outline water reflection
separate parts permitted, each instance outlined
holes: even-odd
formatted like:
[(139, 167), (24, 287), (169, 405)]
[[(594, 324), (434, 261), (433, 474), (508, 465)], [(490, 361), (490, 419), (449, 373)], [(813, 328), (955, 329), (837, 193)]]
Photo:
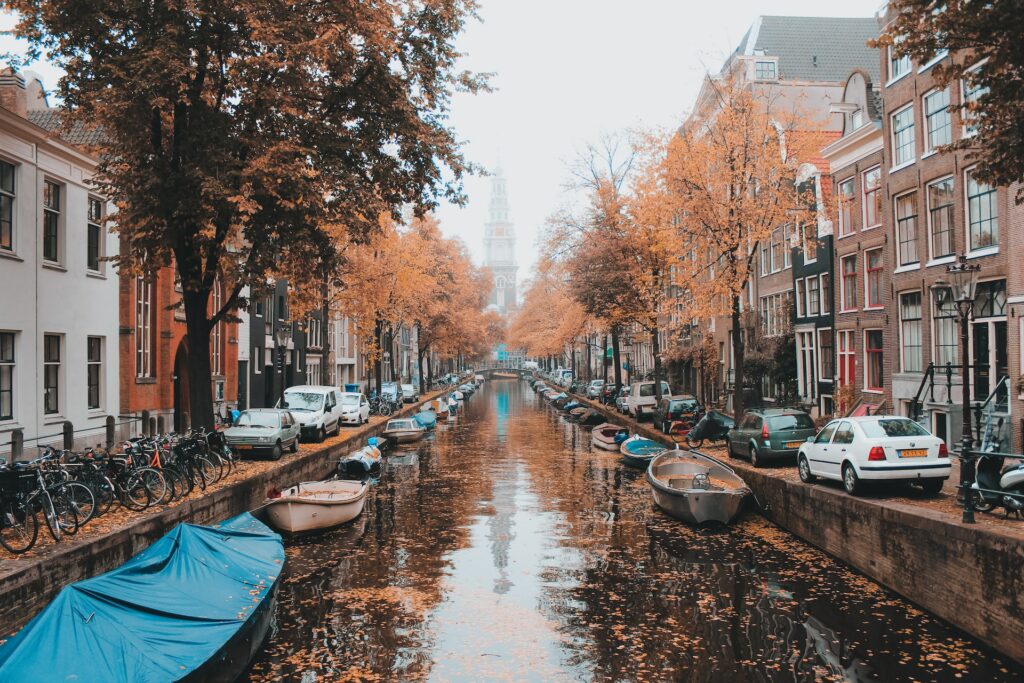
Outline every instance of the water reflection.
[(892, 681), (1019, 680), (1022, 673), (887, 591), (757, 517), (748, 517), (730, 530), (711, 532), (691, 529), (654, 510), (641, 473), (622, 467), (616, 454), (590, 450), (587, 432), (563, 421), (523, 384), (515, 381), (493, 381), (467, 401), (466, 411), (427, 440), (392, 455), (363, 515), (355, 525), (290, 544), (276, 628), (251, 675), (252, 680), (479, 680)]

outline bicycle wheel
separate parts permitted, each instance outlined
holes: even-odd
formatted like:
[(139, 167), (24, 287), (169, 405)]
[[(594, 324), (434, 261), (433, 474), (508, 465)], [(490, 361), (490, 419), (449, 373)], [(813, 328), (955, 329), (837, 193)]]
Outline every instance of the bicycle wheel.
[(51, 493), (51, 497), (58, 522), (64, 535), (72, 536), (76, 534), (81, 525), (77, 508), (71, 501), (63, 487)]
[(139, 472), (133, 472), (125, 478), (123, 487), (119, 492), (119, 499), (123, 507), (135, 511), (140, 511), (146, 509), (152, 504), (153, 500), (151, 493), (146, 484), (145, 478), (143, 474)]
[(170, 471), (172, 476), (176, 477), (176, 482), (175, 487), (179, 497), (183, 498), (191, 494), (194, 487), (194, 481), (184, 469), (182, 465), (177, 465), (170, 468), (165, 468), (165, 471)]
[(205, 457), (196, 457), (194, 468), (201, 476), (205, 481), (202, 487), (204, 489), (216, 482), (219, 478), (217, 474), (217, 468), (210, 460)]
[(39, 524), (35, 510), (30, 506), (26, 507), (14, 501), (4, 501), (0, 510), (0, 545), (13, 554), (21, 554), (32, 548), (36, 542), (38, 536)]
[(139, 474), (142, 478), (153, 502), (157, 504), (165, 502), (169, 502), (168, 487), (164, 475), (158, 469), (147, 467), (136, 470), (135, 474)]
[(91, 520), (98, 514), (96, 497), (93, 491), (86, 485), (76, 481), (72, 481), (67, 483), (64, 487), (63, 492), (69, 503), (75, 507), (79, 522), (79, 526), (83, 526)]
[(51, 536), (55, 542), (60, 542), (62, 535), (62, 530), (57, 518), (57, 514), (55, 510), (54, 505), (49, 493), (43, 490), (35, 504), (40, 506), (46, 526)]
[(96, 497), (97, 511), (96, 516), (102, 516), (108, 512), (114, 501), (117, 496), (115, 487), (112, 481), (106, 476), (99, 476), (91, 483), (91, 487)]

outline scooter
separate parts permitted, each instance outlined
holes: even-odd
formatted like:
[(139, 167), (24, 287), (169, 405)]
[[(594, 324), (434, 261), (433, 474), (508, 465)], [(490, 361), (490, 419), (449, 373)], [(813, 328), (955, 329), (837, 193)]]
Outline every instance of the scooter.
[(972, 485), (974, 500), (974, 509), (987, 513), (997, 507), (1004, 508), (1006, 517), (1013, 513), (1020, 519), (1024, 510), (1024, 462), (1020, 462), (1016, 465), (1003, 469), (1004, 457), (999, 455), (982, 453), (977, 464), (976, 480)]
[(686, 434), (686, 443), (692, 448), (698, 448), (702, 446), (705, 440), (712, 441), (724, 441), (729, 431), (734, 428), (734, 421), (731, 417), (714, 410), (708, 410)]

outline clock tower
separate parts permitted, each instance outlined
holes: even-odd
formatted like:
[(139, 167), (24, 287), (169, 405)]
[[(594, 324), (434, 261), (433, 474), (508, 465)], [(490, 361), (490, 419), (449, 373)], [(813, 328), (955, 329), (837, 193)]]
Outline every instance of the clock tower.
[(493, 286), (488, 302), (505, 316), (517, 307), (517, 290), (516, 279), (517, 271), (514, 228), (511, 222), (506, 180), (500, 167), (491, 178), (491, 195), (489, 207), (489, 219), (485, 226), (484, 244), (485, 248), (485, 264), (493, 274)]

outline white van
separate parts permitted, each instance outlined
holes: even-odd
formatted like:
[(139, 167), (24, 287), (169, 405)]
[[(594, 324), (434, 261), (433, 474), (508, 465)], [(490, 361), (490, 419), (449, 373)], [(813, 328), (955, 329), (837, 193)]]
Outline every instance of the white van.
[[(627, 407), (627, 413), (639, 420), (646, 415), (650, 415), (656, 406), (657, 401), (654, 381), (640, 381), (632, 384), (626, 403)], [(673, 396), (667, 382), (663, 380), (661, 384), (661, 396)]]
[(336, 387), (312, 385), (302, 385), (287, 388), (284, 393), (285, 406), (281, 406), (279, 401), (277, 407), (283, 407), (289, 410), (301, 427), (301, 437), (314, 438), (321, 442), (329, 433), (336, 434), (340, 431), (342, 413), (341, 402), (341, 391)]

